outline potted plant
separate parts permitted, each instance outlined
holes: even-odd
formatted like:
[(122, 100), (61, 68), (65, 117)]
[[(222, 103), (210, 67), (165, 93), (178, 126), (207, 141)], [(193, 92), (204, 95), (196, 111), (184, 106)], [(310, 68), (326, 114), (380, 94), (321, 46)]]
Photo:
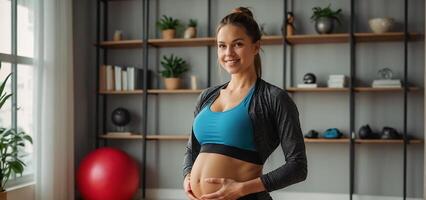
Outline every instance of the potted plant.
[[(26, 145), (26, 141), (32, 143), (32, 138), (23, 131), (18, 131), (12, 128), (0, 128), (0, 199), (6, 199), (6, 193), (5, 186), (9, 179), (13, 174), (20, 175), (23, 173), (25, 164), (19, 157), (20, 156), (19, 151)], [(5, 86), (7, 81), (11, 75), (10, 73), (1, 84), (0, 87), (0, 110), (4, 104), (13, 94), (7, 94), (5, 90)]]
[(179, 21), (178, 19), (174, 19), (165, 15), (162, 16), (164, 17), (157, 22), (157, 26), (159, 27), (162, 32), (162, 38), (165, 39), (171, 39), (175, 38), (176, 34), (176, 29), (179, 25)]
[(197, 35), (197, 28), (196, 30), (197, 25), (197, 21), (194, 19), (190, 19), (189, 22), (188, 26), (184, 33), (184, 38), (188, 39), (191, 38), (195, 38)]
[(333, 32), (334, 27), (334, 23), (335, 19), (340, 25), (340, 14), (342, 10), (340, 9), (334, 11), (330, 8), (331, 4), (328, 5), (328, 6), (324, 8), (318, 7), (312, 7), (313, 13), (311, 17), (311, 20), (315, 21), (315, 30), (320, 34), (328, 34), (332, 32)]
[(164, 77), (166, 89), (171, 90), (180, 88), (181, 80), (180, 76), (185, 72), (188, 71), (187, 63), (182, 58), (175, 56), (172, 53), (169, 57), (163, 56), (163, 61), (162, 59), (161, 64), (164, 68), (164, 70), (159, 73)]

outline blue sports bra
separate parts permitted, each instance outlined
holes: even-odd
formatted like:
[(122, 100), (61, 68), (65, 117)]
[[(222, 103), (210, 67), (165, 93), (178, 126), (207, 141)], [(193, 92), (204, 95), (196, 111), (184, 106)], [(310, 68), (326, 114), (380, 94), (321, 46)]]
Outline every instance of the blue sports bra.
[(218, 153), (249, 162), (257, 164), (262, 164), (261, 160), (257, 153), (254, 141), (252, 123), (248, 111), (251, 98), (254, 92), (254, 86), (252, 86), (245, 98), (236, 106), (228, 110), (221, 112), (214, 112), (210, 109), (213, 102), (206, 105), (199, 113), (194, 120), (193, 127), (194, 133), (196, 138), (201, 145), (200, 152)]

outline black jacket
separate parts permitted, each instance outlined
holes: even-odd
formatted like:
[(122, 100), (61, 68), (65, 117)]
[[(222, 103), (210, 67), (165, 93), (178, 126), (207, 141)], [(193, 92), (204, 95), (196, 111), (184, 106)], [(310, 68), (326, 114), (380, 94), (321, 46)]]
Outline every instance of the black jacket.
[[(286, 163), (274, 170), (261, 176), (260, 178), (268, 192), (286, 187), (305, 180), (307, 176), (307, 162), (304, 141), (300, 126), (297, 107), (285, 91), (259, 78), (257, 79), (253, 96), (250, 103), (249, 112), (253, 127), (256, 149), (264, 163), (273, 151), (281, 144)], [(187, 144), (183, 167), (183, 175), (190, 173), (194, 162), (200, 151), (200, 144), (194, 136), (193, 130)], [(198, 98), (194, 114), (194, 117), (207, 105), (213, 101), (218, 97), (220, 90), (226, 87), (228, 83), (208, 88), (203, 91)]]

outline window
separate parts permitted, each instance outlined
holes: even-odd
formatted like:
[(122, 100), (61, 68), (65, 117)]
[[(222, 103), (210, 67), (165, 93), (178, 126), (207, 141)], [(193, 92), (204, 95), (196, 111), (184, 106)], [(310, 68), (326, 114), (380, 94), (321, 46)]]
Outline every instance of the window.
[[(23, 131), (32, 136), (34, 132), (33, 115), (34, 75), (33, 59), (34, 55), (34, 15), (32, 7), (33, 0), (0, 0), (0, 62), (1, 66), (0, 75), (0, 80), (3, 80), (9, 73), (13, 73), (12, 79), (9, 80), (6, 86), (6, 91), (13, 94), (15, 96), (9, 99), (0, 111), (0, 127), (12, 127)], [(22, 160), (27, 164), (22, 177), (16, 177), (10, 180), (8, 185), (11, 186), (25, 182), (32, 181), (34, 169), (33, 162), (33, 149), (32, 145), (27, 145), (22, 151)]]

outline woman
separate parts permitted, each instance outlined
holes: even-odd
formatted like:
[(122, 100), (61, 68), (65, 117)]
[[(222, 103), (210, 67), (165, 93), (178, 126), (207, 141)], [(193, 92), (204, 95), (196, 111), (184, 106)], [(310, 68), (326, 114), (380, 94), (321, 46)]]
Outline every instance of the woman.
[[(268, 83), (261, 79), (261, 65), (259, 53), (261, 33), (258, 25), (249, 9), (240, 7), (222, 19), (217, 28), (217, 46), (219, 64), (231, 75), (231, 80), (227, 83), (204, 90), (199, 97), (196, 107), (192, 133), (187, 145), (183, 169), (184, 177), (184, 189), (189, 199), (194, 200), (198, 199), (257, 200), (273, 199), (267, 193), (296, 183), (305, 180), (307, 175), (307, 164), (304, 141), (299, 122), (297, 108), (285, 91)], [(286, 163), (273, 171), (262, 175), (262, 167), (266, 160), (280, 143), (285, 157)]]

